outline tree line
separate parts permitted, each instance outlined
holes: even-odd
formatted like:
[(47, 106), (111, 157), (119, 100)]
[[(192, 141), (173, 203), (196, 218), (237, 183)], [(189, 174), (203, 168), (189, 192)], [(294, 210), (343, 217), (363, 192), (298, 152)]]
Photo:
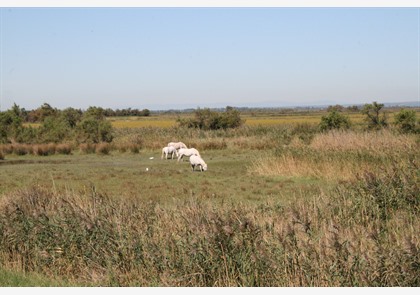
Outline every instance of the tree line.
[[(53, 143), (66, 142), (88, 143), (111, 142), (113, 138), (111, 123), (105, 119), (105, 113), (104, 109), (97, 107), (90, 107), (85, 111), (72, 108), (68, 108), (61, 110), (52, 107), (46, 103), (39, 108), (33, 111), (29, 112), (15, 104), (8, 110), (4, 112), (0, 112), (0, 143)], [(23, 126), (25, 122), (39, 123), (39, 127)]]
[[(78, 144), (87, 143), (111, 142), (113, 138), (113, 129), (110, 121), (105, 117), (116, 116), (150, 116), (150, 111), (146, 109), (141, 111), (134, 109), (112, 110), (99, 107), (90, 107), (84, 111), (79, 109), (69, 108), (62, 110), (55, 108), (45, 102), (41, 107), (31, 111), (27, 111), (15, 104), (8, 110), (0, 113), (0, 143), (50, 143), (73, 142)], [(244, 122), (238, 109), (229, 106), (223, 111), (213, 111), (207, 108), (195, 110), (192, 118), (177, 118), (178, 127), (212, 130), (236, 128), (242, 126)], [(338, 105), (327, 108), (328, 113), (322, 117), (318, 126), (320, 131), (327, 131), (333, 129), (349, 129), (352, 123), (344, 111), (350, 111)], [(374, 130), (389, 127), (390, 124), (387, 115), (383, 110), (384, 104), (376, 102), (365, 104), (360, 112), (365, 115), (365, 120), (367, 124), (367, 129)], [(393, 123), (398, 130), (405, 133), (420, 133), (420, 126), (415, 110), (402, 109), (395, 115)], [(25, 123), (39, 123), (36, 127), (23, 125)], [(353, 107), (352, 112), (357, 110)]]
[[(23, 122), (28, 123), (41, 123), (45, 117), (49, 116), (60, 111), (57, 108), (53, 108), (49, 103), (45, 103), (36, 109), (32, 110), (27, 110), (24, 108), (20, 108), (19, 112)], [(130, 116), (143, 116), (145, 117), (150, 116), (151, 111), (148, 109), (134, 109), (130, 108), (122, 109), (118, 109), (114, 110), (110, 108), (105, 109), (101, 108), (101, 113), (102, 111), (103, 116), (107, 117)], [(83, 114), (84, 111), (80, 109), (68, 108), (65, 110), (70, 110), (80, 113), (78, 114)]]

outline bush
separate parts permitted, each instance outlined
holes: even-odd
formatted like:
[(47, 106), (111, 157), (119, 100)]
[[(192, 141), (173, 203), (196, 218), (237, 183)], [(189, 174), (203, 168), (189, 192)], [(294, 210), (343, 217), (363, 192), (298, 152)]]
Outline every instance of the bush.
[(395, 120), (395, 124), (400, 131), (404, 133), (411, 133), (418, 132), (416, 118), (416, 112), (413, 110), (408, 110), (402, 109), (397, 114), (396, 113), (394, 118)]
[(232, 107), (227, 106), (224, 113), (219, 113), (211, 110), (207, 108), (205, 109), (200, 109), (196, 110), (194, 114), (194, 118), (188, 119), (178, 119), (177, 121), (181, 127), (196, 128), (206, 130), (213, 130), (235, 128), (241, 126), (244, 122), (241, 118), (239, 112)]
[(105, 120), (99, 120), (92, 117), (89, 117), (82, 120), (78, 126), (78, 138), (79, 142), (88, 143), (111, 142), (113, 138), (112, 131), (112, 127), (111, 123)]
[(350, 126), (350, 122), (349, 118), (336, 110), (331, 110), (327, 115), (323, 116), (322, 115), (321, 121), (319, 125), (320, 130), (322, 131), (326, 131), (334, 129), (348, 129)]
[(365, 104), (362, 110), (362, 113), (366, 115), (365, 121), (366, 121), (368, 125), (368, 129), (375, 129), (377, 130), (388, 126), (387, 118), (386, 117), (385, 113), (382, 112), (382, 117), (381, 115), (381, 111), (384, 106), (384, 104), (378, 104), (376, 101), (371, 104)]

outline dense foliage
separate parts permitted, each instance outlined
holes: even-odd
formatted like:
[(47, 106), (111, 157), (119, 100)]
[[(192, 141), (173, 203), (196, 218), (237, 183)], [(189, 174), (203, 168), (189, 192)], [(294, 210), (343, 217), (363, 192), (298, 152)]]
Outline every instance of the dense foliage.
[[(44, 104), (35, 111), (29, 113), (15, 104), (12, 108), (5, 112), (0, 112), (0, 143), (56, 143), (65, 142), (88, 143), (111, 142), (113, 138), (113, 130), (110, 122), (105, 119), (104, 109), (96, 107), (89, 107), (85, 112), (72, 108), (68, 108), (61, 110), (52, 107), (48, 104)], [(29, 117), (31, 121), (39, 122), (40, 127), (24, 126), (24, 123)]]
[(371, 104), (365, 104), (362, 110), (362, 114), (366, 115), (365, 119), (368, 125), (368, 128), (372, 130), (377, 130), (388, 126), (388, 121), (386, 115), (383, 111), (384, 104), (378, 103), (375, 101)]
[(407, 133), (414, 132), (412, 133), (419, 132), (420, 132), (420, 125), (416, 118), (416, 112), (413, 110), (408, 110), (402, 109), (396, 114), (395, 115), (395, 124), (402, 132)]
[(235, 128), (240, 126), (245, 122), (241, 119), (239, 111), (233, 108), (228, 106), (224, 112), (219, 113), (211, 110), (207, 108), (203, 109), (197, 109), (194, 113), (194, 118), (184, 119), (178, 118), (178, 122), (181, 127), (196, 128), (206, 130), (213, 130)]
[(346, 129), (350, 128), (350, 120), (344, 115), (338, 111), (337, 111), (333, 109), (333, 110), (328, 113), (327, 115), (323, 116), (322, 115), (321, 121), (319, 126), (321, 131), (325, 131), (333, 129)]

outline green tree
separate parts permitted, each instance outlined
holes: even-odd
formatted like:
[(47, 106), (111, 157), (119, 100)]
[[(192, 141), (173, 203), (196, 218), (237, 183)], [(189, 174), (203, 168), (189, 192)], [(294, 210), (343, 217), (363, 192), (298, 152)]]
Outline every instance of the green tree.
[(327, 109), (328, 112), (335, 111), (341, 112), (344, 111), (345, 108), (341, 105), (338, 104), (334, 106), (330, 105)]
[(78, 123), (77, 128), (77, 137), (79, 142), (88, 143), (111, 142), (113, 139), (113, 131), (112, 126), (110, 122), (106, 120), (103, 109), (96, 107), (91, 107), (82, 115), (82, 120)]
[(143, 109), (141, 112), (141, 116), (150, 116), (150, 110), (148, 109)]
[(234, 128), (238, 127), (242, 125), (244, 121), (241, 119), (239, 111), (236, 110), (232, 107), (227, 106), (225, 112), (220, 113), (213, 111), (207, 108), (203, 109), (197, 109), (194, 113), (194, 118), (188, 119), (176, 119), (180, 126), (184, 126), (190, 128), (197, 128), (205, 130), (212, 130)]
[(241, 126), (244, 122), (240, 115), (240, 112), (232, 107), (228, 106), (227, 105), (225, 112), (222, 113), (219, 122), (219, 129), (236, 128)]
[(387, 118), (385, 113), (381, 111), (384, 106), (384, 104), (377, 103), (375, 100), (372, 104), (365, 104), (362, 110), (362, 113), (366, 115), (365, 121), (366, 121), (368, 125), (368, 129), (380, 129), (388, 126)]
[(81, 120), (83, 114), (81, 110), (79, 110), (72, 108), (65, 108), (60, 114), (61, 119), (66, 122), (68, 126), (72, 128), (76, 127), (77, 123)]
[(46, 143), (51, 142), (59, 143), (67, 139), (72, 139), (74, 132), (72, 126), (67, 122), (63, 116), (58, 115), (55, 115), (44, 118), (41, 126), (39, 128), (39, 140)]
[(325, 131), (335, 129), (348, 129), (350, 126), (350, 122), (349, 118), (338, 111), (334, 109), (327, 114), (328, 115), (322, 116), (321, 121), (319, 125), (319, 127), (321, 131)]
[(92, 107), (92, 106), (88, 108), (83, 115), (85, 117), (90, 117), (99, 120), (104, 120), (105, 118), (105, 111), (103, 108), (99, 107)]
[(402, 109), (397, 113), (395, 114), (394, 121), (395, 124), (400, 131), (405, 133), (416, 132), (418, 131), (417, 126), (416, 112), (413, 110), (408, 110)]
[(14, 104), (11, 109), (0, 113), (0, 142), (5, 143), (13, 141), (17, 141), (16, 139), (23, 130), (22, 121), (23, 123), (22, 115), (22, 111), (18, 105)]

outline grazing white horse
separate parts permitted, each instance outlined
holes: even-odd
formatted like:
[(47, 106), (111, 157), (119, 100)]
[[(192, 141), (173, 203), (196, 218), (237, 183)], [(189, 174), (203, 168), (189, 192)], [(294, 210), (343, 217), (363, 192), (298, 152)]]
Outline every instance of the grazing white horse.
[(168, 156), (171, 155), (171, 159), (175, 158), (174, 157), (174, 155), (175, 153), (177, 157), (178, 155), (178, 153), (176, 148), (172, 146), (168, 146), (163, 148), (162, 149), (162, 153), (161, 158), (162, 160), (165, 155), (165, 159), (168, 159)]
[(181, 148), (185, 148), (186, 150), (187, 146), (182, 142), (170, 142), (169, 144), (168, 142), (168, 147), (171, 146), (175, 147), (178, 151)]
[(200, 156), (199, 151), (194, 148), (188, 148), (190, 149), (184, 148), (180, 148), (178, 151), (178, 162), (185, 156), (189, 157), (193, 155), (195, 155)]
[(201, 157), (196, 155), (191, 155), (189, 159), (192, 169), (192, 171), (194, 171), (196, 166), (200, 166), (200, 172), (207, 171), (207, 165)]

